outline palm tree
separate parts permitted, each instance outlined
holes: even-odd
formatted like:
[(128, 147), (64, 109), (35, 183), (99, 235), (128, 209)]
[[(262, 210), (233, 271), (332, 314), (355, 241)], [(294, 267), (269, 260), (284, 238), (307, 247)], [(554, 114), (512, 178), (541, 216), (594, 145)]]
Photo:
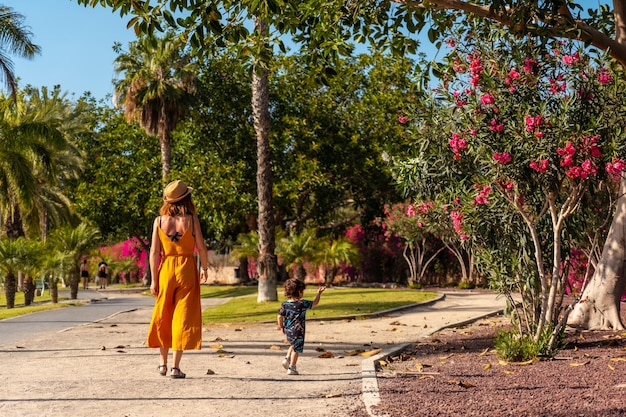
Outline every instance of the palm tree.
[(80, 264), (82, 256), (92, 247), (96, 245), (100, 235), (99, 231), (95, 228), (90, 226), (85, 223), (81, 223), (78, 227), (64, 226), (53, 230), (50, 235), (49, 242), (56, 250), (64, 254), (70, 261), (69, 265), (65, 265), (65, 272), (69, 274), (70, 290), (70, 299), (76, 299), (80, 280)]
[(320, 245), (319, 260), (320, 264), (325, 265), (325, 275), (324, 280), (326, 286), (331, 286), (341, 265), (354, 265), (358, 263), (359, 257), (359, 251), (355, 244), (345, 237), (341, 237), (332, 241), (329, 246)]
[(5, 85), (8, 89), (9, 95), (15, 100), (18, 87), (15, 75), (13, 69), (13, 63), (9, 57), (10, 54), (15, 54), (22, 58), (31, 59), (36, 55), (40, 53), (40, 47), (31, 42), (32, 33), (23, 25), (24, 17), (9, 7), (0, 6), (0, 49), (2, 52), (0, 55), (0, 76), (4, 79)]
[(40, 258), (42, 273), (44, 280), (48, 282), (50, 290), (51, 300), (52, 303), (58, 303), (58, 285), (60, 276), (63, 274), (64, 266), (72, 263), (72, 257), (68, 254), (57, 250), (46, 242), (47, 249), (42, 253), (42, 257)]
[(18, 92), (16, 102), (6, 97), (0, 97), (0, 209), (6, 232), (9, 237), (25, 236), (29, 230), (36, 231), (45, 237), (45, 230), (49, 222), (67, 220), (70, 215), (70, 204), (59, 189), (65, 179), (75, 177), (82, 167), (81, 156), (70, 140), (77, 134), (86, 130), (84, 119), (86, 113), (81, 106), (72, 104), (58, 88), (49, 91), (46, 87), (40, 90), (30, 89)]
[(25, 238), (11, 239), (5, 238), (0, 240), (0, 272), (4, 277), (4, 282), (6, 301), (6, 305), (8, 309), (13, 308), (15, 304), (15, 295), (17, 291), (17, 273), (21, 270), (25, 263), (25, 249), (28, 244)]
[(292, 233), (287, 237), (280, 239), (277, 252), (288, 270), (295, 270), (294, 277), (302, 281), (306, 279), (306, 273), (305, 264), (314, 260), (318, 252), (319, 241), (316, 236), (316, 230), (312, 229), (308, 229), (299, 234)]
[[(117, 74), (123, 74), (123, 78), (115, 81), (116, 98), (123, 107), (128, 121), (138, 121), (140, 125), (149, 135), (158, 136), (160, 140), (162, 165), (162, 178), (166, 178), (170, 172), (171, 160), (171, 135), (191, 103), (196, 75), (196, 65), (184, 50), (184, 43), (171, 32), (161, 38), (145, 36), (130, 44), (129, 53), (122, 53), (115, 59), (115, 70)], [(120, 48), (118, 44), (115, 51), (120, 53)]]
[(233, 260), (238, 260), (242, 283), (250, 280), (248, 272), (248, 260), (251, 258), (258, 259), (259, 251), (258, 245), (259, 241), (258, 236), (258, 232), (252, 231), (246, 234), (241, 234), (237, 236), (236, 244), (234, 245), (230, 255)]

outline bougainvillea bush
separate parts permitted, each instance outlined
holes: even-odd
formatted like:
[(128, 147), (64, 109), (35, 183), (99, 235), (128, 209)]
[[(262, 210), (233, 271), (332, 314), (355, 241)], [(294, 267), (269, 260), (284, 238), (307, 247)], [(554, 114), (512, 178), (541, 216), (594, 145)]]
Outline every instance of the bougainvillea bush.
[(414, 158), (394, 161), (397, 181), (417, 204), (426, 201), (448, 208), (449, 218), (460, 242), (478, 255), (478, 265), (494, 287), (506, 294), (522, 293), (523, 304), (517, 315), (519, 330), (539, 340), (546, 331), (559, 331), (560, 296), (565, 289), (570, 257), (574, 248), (591, 255), (594, 251), (590, 242), (598, 242), (620, 173), (625, 169), (623, 144), (626, 96), (621, 74), (617, 75), (603, 56), (587, 54), (575, 44), (560, 42), (541, 44), (532, 39), (514, 41), (496, 38), (490, 42), (466, 40), (463, 44), (451, 40), (447, 66), (440, 67), (442, 83), (433, 93), (432, 100), (419, 108), (409, 109), (399, 120), (415, 138)]

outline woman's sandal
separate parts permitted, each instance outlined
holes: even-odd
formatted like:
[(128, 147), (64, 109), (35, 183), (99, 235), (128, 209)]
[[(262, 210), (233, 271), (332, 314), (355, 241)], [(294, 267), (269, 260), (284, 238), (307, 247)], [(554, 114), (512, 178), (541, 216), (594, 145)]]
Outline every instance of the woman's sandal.
[[(179, 368), (175, 367), (173, 367), (170, 374), (171, 378), (176, 379), (184, 379), (186, 376)], [(176, 373), (173, 372), (176, 371)]]
[(159, 365), (157, 368), (158, 372), (163, 376), (166, 376), (167, 372), (167, 365)]

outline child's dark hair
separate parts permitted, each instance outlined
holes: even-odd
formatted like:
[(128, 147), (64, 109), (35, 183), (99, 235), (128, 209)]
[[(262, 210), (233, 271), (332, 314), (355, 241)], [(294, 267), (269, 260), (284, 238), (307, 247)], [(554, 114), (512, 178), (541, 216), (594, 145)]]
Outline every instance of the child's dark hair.
[(304, 282), (298, 279), (293, 278), (287, 280), (284, 285), (284, 293), (285, 297), (290, 298), (295, 298), (301, 296), (306, 286)]

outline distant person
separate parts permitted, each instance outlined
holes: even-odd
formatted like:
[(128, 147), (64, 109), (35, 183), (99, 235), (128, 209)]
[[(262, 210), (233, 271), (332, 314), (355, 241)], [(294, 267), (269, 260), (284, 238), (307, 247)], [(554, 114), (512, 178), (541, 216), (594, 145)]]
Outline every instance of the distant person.
[[(206, 278), (208, 261), (207, 252), (195, 207), (191, 197), (192, 188), (187, 186), (184, 182), (178, 180), (170, 183), (164, 189), (163, 204), (159, 211), (160, 215), (154, 220), (150, 255), (150, 268), (152, 279), (150, 290), (156, 299), (147, 339), (147, 347), (160, 348), (160, 363), (157, 369), (162, 376), (166, 376), (168, 369), (168, 354), (170, 347), (173, 352), (173, 366), (170, 373), (171, 378), (178, 379), (187, 376), (180, 370), (180, 362), (184, 350), (201, 349), (202, 333), (202, 316), (200, 298), (200, 279)], [(194, 257), (194, 248), (198, 250), (201, 266), (201, 272), (199, 275)]]
[(305, 287), (305, 283), (298, 279), (288, 279), (284, 285), (284, 293), (288, 300), (282, 303), (277, 317), (278, 325), (286, 337), (290, 345), (289, 349), (286, 356), (281, 363), (286, 370), (288, 375), (299, 375), (296, 367), (299, 355), (303, 351), (305, 335), (306, 310), (314, 307), (319, 304), (321, 293), (325, 291), (325, 286), (319, 287), (316, 296), (313, 301), (302, 299)]
[(83, 284), (83, 289), (88, 289), (89, 275), (89, 267), (87, 261), (87, 259), (83, 259), (82, 263), (80, 267), (80, 273)]
[(106, 262), (102, 261), (98, 264), (97, 278), (98, 276), (98, 282), (100, 286), (100, 289), (106, 289), (106, 286), (108, 282), (108, 266)]

